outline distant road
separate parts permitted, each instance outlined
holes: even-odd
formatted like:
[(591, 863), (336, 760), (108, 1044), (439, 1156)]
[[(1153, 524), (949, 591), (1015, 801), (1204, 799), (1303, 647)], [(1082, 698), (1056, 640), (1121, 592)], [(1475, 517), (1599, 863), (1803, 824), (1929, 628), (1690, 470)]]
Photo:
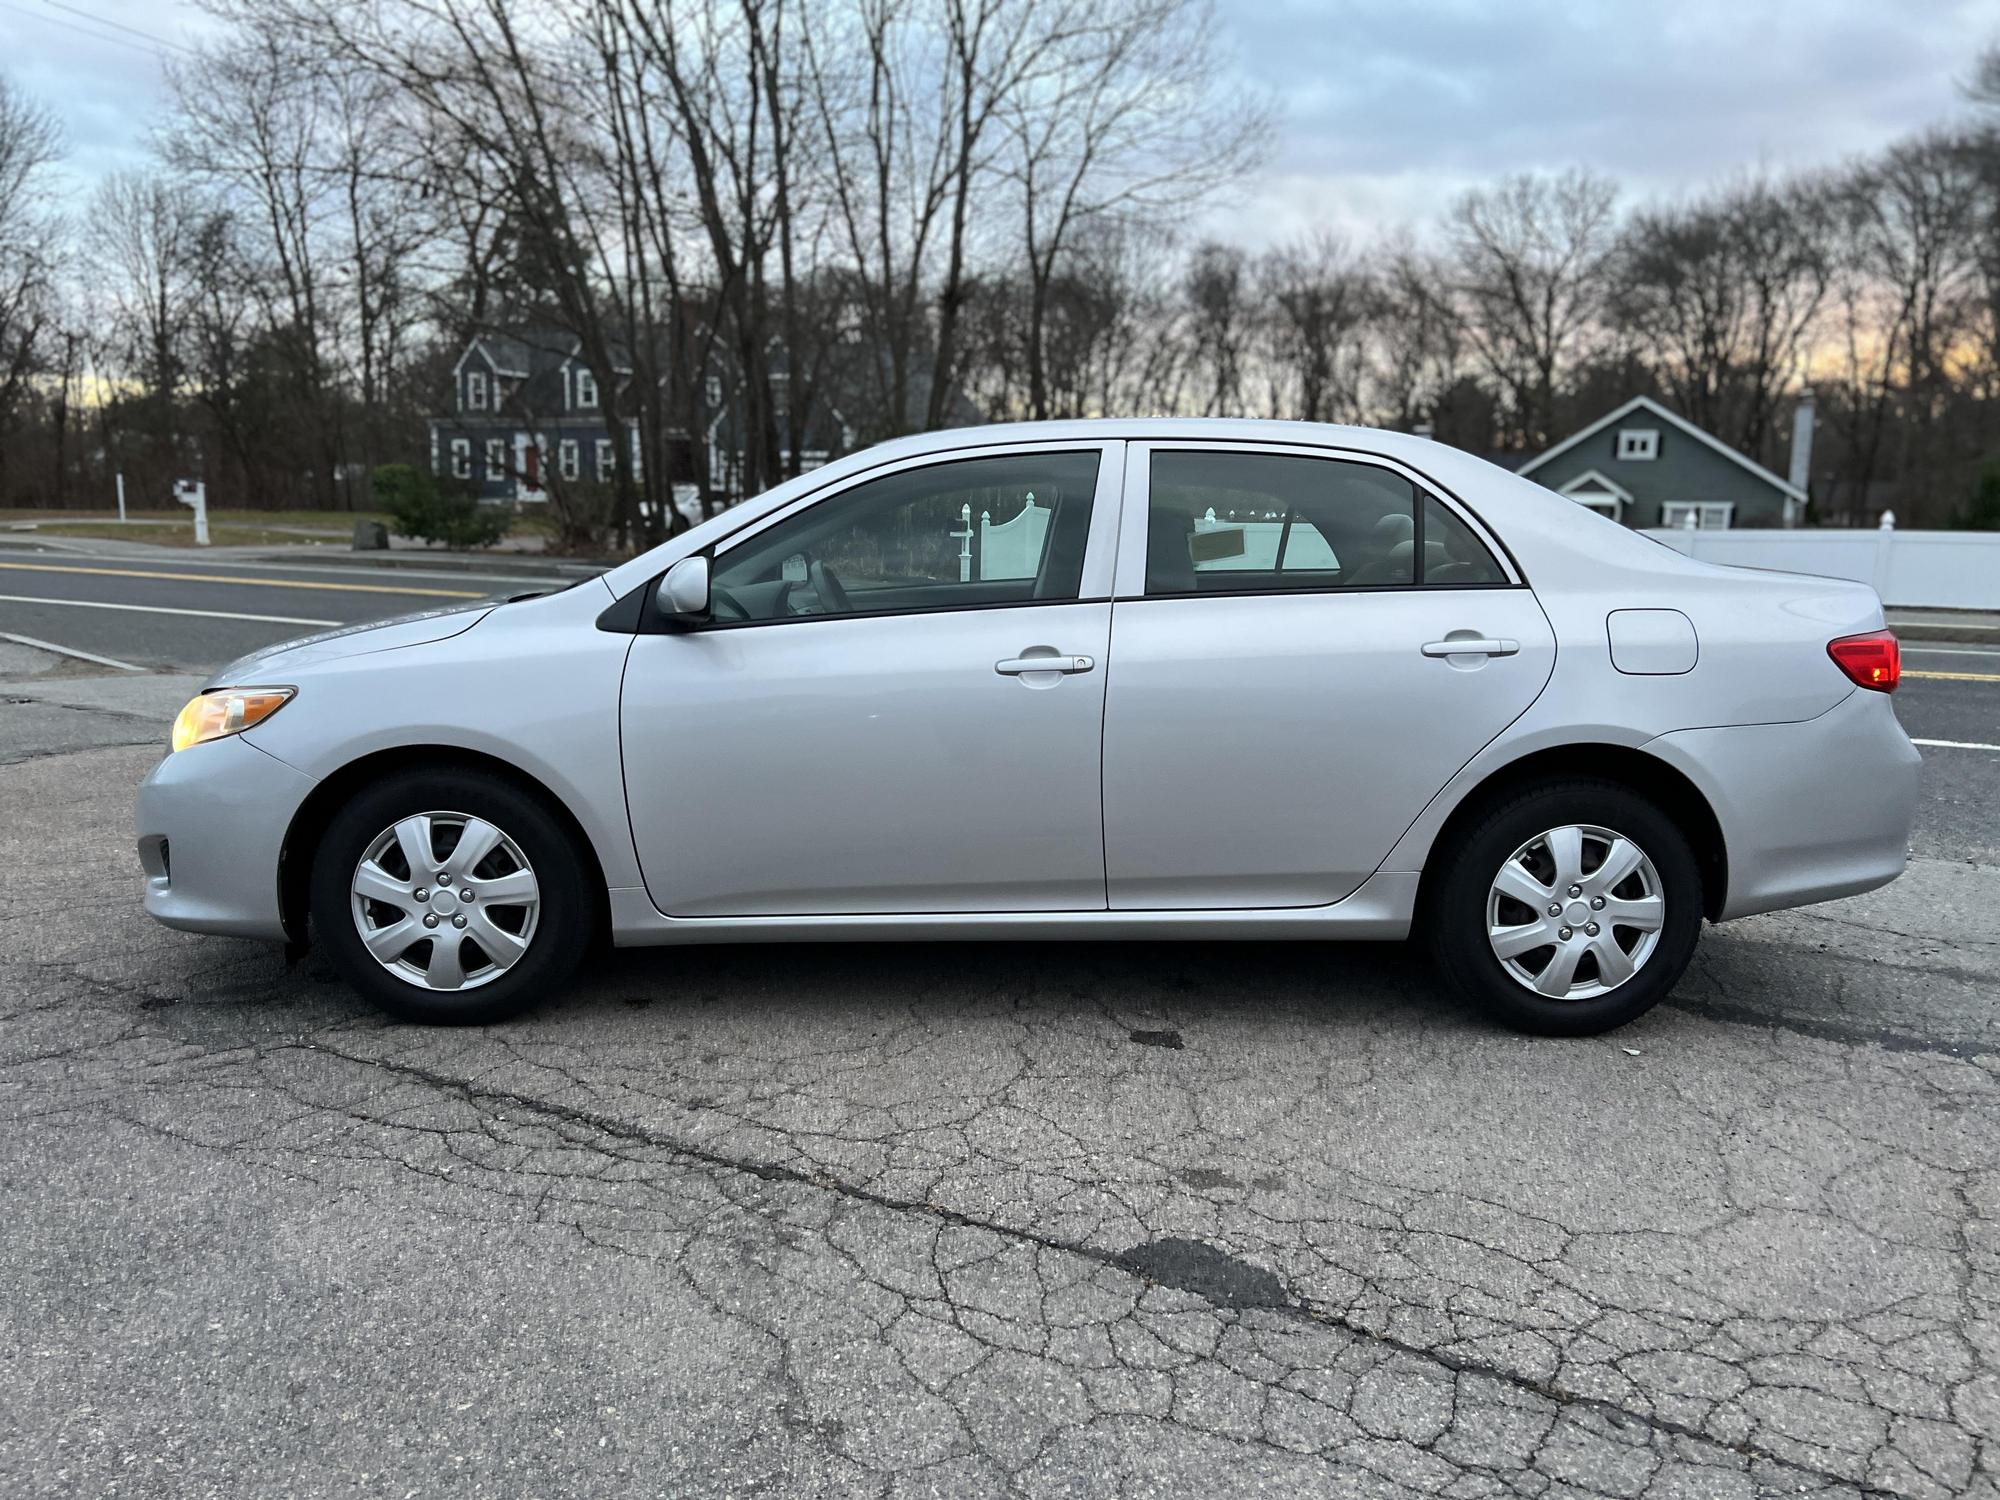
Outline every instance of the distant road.
[(259, 562), (225, 562), (206, 557), (170, 560), (97, 557), (78, 554), (0, 552), (0, 632), (33, 638), (151, 670), (206, 671), (252, 649), (325, 628), (554, 586), (563, 580), (347, 566), (271, 565)]

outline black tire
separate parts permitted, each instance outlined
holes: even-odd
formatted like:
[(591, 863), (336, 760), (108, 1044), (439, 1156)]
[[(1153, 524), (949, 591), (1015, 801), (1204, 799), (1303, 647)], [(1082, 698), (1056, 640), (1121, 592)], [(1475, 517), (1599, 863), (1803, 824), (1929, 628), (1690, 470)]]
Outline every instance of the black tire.
[[(314, 934), (338, 971), (358, 992), (401, 1020), (427, 1024), (484, 1025), (508, 1019), (557, 994), (572, 974), (593, 931), (596, 897), (586, 873), (590, 867), (567, 826), (539, 798), (503, 778), (475, 769), (441, 769), (396, 772), (358, 793), (336, 812), (313, 853), (310, 908)], [(533, 870), (540, 901), (524, 954), (496, 977), (458, 991), (433, 990), (399, 977), (371, 955), (357, 927), (351, 887), (360, 859), (384, 832), (414, 813), (456, 812), (491, 823), (513, 841)], [(477, 964), (477, 943), (468, 951)]]
[[(1702, 922), (1703, 890), (1700, 866), (1686, 833), (1658, 805), (1621, 783), (1566, 777), (1517, 789), (1482, 808), (1431, 858), (1442, 862), (1423, 914), (1424, 931), (1435, 962), (1448, 982), (1477, 1007), (1512, 1028), (1544, 1036), (1586, 1036), (1610, 1031), (1645, 1013), (1671, 992), (1691, 960)], [(1495, 954), (1488, 932), (1488, 898), (1504, 864), (1522, 847), (1548, 831), (1578, 824), (1612, 830), (1635, 842), (1655, 867), (1665, 910), (1656, 946), (1631, 977), (1602, 995), (1562, 1000), (1539, 994), (1517, 979)], [(1589, 978), (1596, 966), (1594, 957), (1580, 973)]]

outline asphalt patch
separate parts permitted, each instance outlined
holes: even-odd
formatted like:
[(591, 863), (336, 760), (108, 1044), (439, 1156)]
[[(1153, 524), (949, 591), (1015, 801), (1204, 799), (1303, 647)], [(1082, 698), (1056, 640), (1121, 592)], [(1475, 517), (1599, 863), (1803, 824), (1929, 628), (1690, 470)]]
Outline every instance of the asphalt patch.
[(1132, 1030), (1129, 1035), (1132, 1042), (1139, 1044), (1177, 1050), (1183, 1050), (1184, 1044), (1181, 1034), (1175, 1030)]
[(1116, 1256), (1116, 1263), (1129, 1272), (1156, 1283), (1192, 1293), (1217, 1306), (1235, 1308), (1284, 1308), (1293, 1305), (1280, 1280), (1273, 1272), (1241, 1260), (1203, 1242), (1171, 1236), (1139, 1245)]

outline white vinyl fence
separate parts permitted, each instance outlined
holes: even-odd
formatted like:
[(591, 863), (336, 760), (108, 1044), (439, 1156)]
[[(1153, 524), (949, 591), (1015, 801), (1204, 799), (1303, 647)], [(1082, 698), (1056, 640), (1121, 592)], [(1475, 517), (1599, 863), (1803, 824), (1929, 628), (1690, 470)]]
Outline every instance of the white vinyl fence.
[(1897, 530), (1888, 518), (1877, 530), (1651, 529), (1647, 534), (1688, 555), (1708, 562), (1831, 576), (1869, 583), (1890, 606), (2000, 610), (2000, 532)]

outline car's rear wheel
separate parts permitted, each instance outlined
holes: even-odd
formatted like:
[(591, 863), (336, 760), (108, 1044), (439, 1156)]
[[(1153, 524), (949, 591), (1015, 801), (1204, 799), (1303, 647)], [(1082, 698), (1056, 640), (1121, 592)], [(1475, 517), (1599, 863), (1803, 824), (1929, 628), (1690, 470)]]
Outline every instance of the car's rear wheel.
[(485, 1024), (509, 1018), (555, 992), (572, 972), (588, 940), (592, 908), (584, 863), (570, 834), (540, 800), (482, 771), (413, 771), (397, 774), (360, 792), (335, 814), (315, 851), (310, 909), (316, 936), (341, 974), (361, 993), (402, 1019), (430, 1023)]
[(1612, 1029), (1648, 1011), (1671, 991), (1690, 962), (1702, 919), (1702, 876), (1687, 835), (1657, 805), (1621, 783), (1568, 779), (1521, 789), (1480, 810), (1449, 844), (1433, 852), (1442, 865), (1424, 917), (1431, 949), (1444, 976), (1475, 1004), (1513, 1027), (1543, 1035), (1590, 1035)]

